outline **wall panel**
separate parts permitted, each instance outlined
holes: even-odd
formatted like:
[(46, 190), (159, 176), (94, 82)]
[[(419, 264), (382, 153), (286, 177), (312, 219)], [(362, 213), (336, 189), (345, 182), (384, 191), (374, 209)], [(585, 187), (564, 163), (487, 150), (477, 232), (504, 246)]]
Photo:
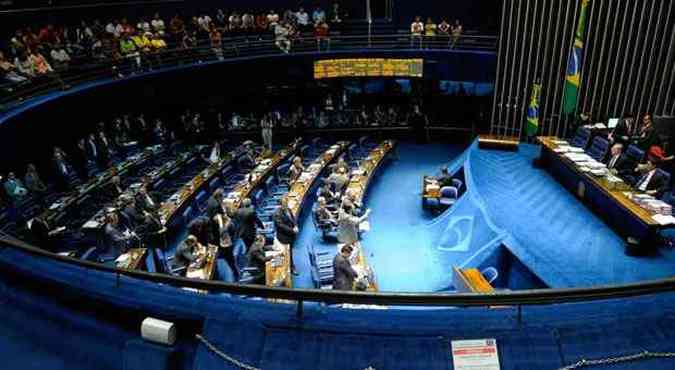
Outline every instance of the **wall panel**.
[[(577, 108), (578, 112), (589, 111), (596, 121), (604, 121), (608, 118), (649, 112), (655, 115), (675, 115), (675, 0), (643, 0), (639, 1), (589, 0), (580, 89)], [(522, 137), (532, 84), (539, 80), (543, 86), (540, 103), (540, 133), (550, 135), (567, 135), (574, 117), (563, 114), (565, 73), (583, 0), (503, 0), (496, 85), (491, 120), (491, 133)]]

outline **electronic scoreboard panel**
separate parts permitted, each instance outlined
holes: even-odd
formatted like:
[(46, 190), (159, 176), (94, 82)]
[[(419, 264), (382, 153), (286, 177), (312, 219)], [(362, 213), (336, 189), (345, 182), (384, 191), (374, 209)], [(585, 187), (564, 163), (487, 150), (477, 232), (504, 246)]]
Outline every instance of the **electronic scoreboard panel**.
[(423, 59), (399, 59), (377, 58), (352, 58), (348, 59), (333, 59), (314, 61), (314, 79), (345, 77), (423, 77)]

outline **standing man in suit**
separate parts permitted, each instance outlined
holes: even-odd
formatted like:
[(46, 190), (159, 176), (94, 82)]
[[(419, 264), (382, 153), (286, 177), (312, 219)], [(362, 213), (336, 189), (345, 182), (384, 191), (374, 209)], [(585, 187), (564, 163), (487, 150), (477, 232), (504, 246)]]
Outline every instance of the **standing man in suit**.
[(60, 191), (65, 191), (69, 188), (70, 182), (69, 184), (70, 173), (71, 169), (63, 156), (60, 152), (55, 152), (54, 157), (55, 182), (57, 187)]
[(338, 225), (337, 238), (340, 243), (351, 244), (357, 242), (359, 239), (359, 225), (369, 217), (370, 209), (366, 210), (363, 216), (359, 217), (353, 215), (353, 205), (351, 201), (346, 198), (339, 212), (338, 219)]
[(238, 237), (241, 238), (246, 246), (246, 250), (248, 251), (253, 243), (254, 243), (258, 227), (265, 228), (262, 222), (258, 217), (249, 198), (245, 198), (242, 202), (240, 209), (237, 212), (235, 216), (239, 228)]
[(221, 215), (225, 215), (223, 205), (224, 189), (220, 188), (214, 191), (214, 192), (207, 202), (206, 207), (206, 213), (209, 218), (213, 220), (215, 216), (219, 214)]
[(297, 237), (299, 230), (296, 220), (288, 204), (288, 199), (285, 197), (282, 198), (281, 207), (276, 212), (273, 217), (276, 231), (276, 240), (281, 244), (288, 245), (290, 257), (291, 271), (294, 276), (298, 274), (295, 268), (293, 256), (293, 245)]
[(131, 239), (131, 234), (122, 232), (119, 226), (118, 216), (114, 213), (111, 213), (106, 216), (106, 223), (104, 227), (104, 237), (105, 253), (112, 253), (115, 257), (125, 252), (129, 248)]
[(351, 265), (351, 263), (349, 259), (353, 251), (353, 248), (351, 244), (346, 244), (341, 249), (339, 253), (335, 256), (333, 264), (334, 275), (333, 280), (333, 290), (353, 290), (354, 281), (358, 275)]
[(87, 139), (86, 144), (87, 158), (92, 162), (96, 163), (100, 169), (105, 169), (106, 166), (103, 159), (97, 144), (94, 134), (90, 134)]

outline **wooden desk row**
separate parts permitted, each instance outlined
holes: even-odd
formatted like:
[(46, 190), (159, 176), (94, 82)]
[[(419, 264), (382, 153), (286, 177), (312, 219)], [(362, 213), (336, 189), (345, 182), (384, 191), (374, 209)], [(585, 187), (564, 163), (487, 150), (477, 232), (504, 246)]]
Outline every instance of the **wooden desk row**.
[(457, 292), (463, 293), (467, 292), (474, 293), (480, 293), (485, 294), (494, 292), (494, 289), (477, 268), (469, 268), (463, 269), (453, 266), (453, 284)]
[(654, 214), (643, 208), (627, 197), (624, 193), (628, 191), (634, 191), (625, 182), (610, 184), (605, 177), (598, 177), (579, 170), (573, 161), (554, 151), (559, 146), (557, 137), (541, 137), (536, 138), (542, 145), (541, 162), (563, 185), (582, 199), (592, 209), (621, 235), (625, 237), (631, 236), (641, 240), (655, 235), (661, 225), (653, 219)]
[(43, 218), (51, 225), (55, 226), (59, 223), (54, 220), (59, 220), (68, 210), (94, 191), (108, 185), (117, 171), (117, 175), (122, 176), (151, 158), (163, 152), (164, 148), (159, 145), (147, 148), (142, 152), (128, 158), (123, 162), (112, 167), (88, 181), (87, 183), (80, 186), (73, 192), (67, 194), (55, 202), (46, 210), (42, 214)]
[[(147, 174), (150, 179), (150, 183), (154, 184), (163, 179), (167, 178), (192, 160), (198, 155), (200, 151), (197, 147), (187, 152), (182, 153), (174, 160), (164, 163), (163, 165)], [(99, 228), (103, 225), (107, 207), (104, 207), (82, 226), (82, 230), (94, 230)], [(141, 184), (139, 183), (129, 185), (127, 189), (117, 198), (119, 199), (125, 196), (129, 196), (133, 197)]]
[[(391, 140), (387, 140), (371, 151), (366, 159), (362, 160), (358, 169), (352, 171), (352, 175), (347, 189), (355, 195), (357, 201), (363, 204), (368, 188), (375, 174), (384, 162), (387, 155), (395, 149), (396, 142)], [(366, 271), (370, 270), (366, 257), (359, 242), (356, 247), (351, 258), (354, 268), (361, 271)], [(377, 282), (373, 277), (368, 287), (367, 291), (379, 291)], [(343, 245), (339, 244), (338, 250)]]
[(233, 161), (234, 157), (233, 153), (226, 153), (220, 161), (211, 164), (197, 175), (169, 198), (166, 202), (163, 202), (159, 210), (159, 214), (160, 220), (164, 226), (172, 225), (175, 218), (187, 205), (191, 203), (198, 193), (206, 187), (212, 179), (219, 175), (222, 170)]
[[(305, 170), (294, 183), (290, 185), (289, 191), (285, 197), (295, 219), (299, 221), (303, 208), (312, 195), (310, 191), (317, 180), (328, 165), (341, 155), (350, 143), (342, 141), (332, 146), (312, 163)], [(268, 261), (266, 264), (266, 286), (279, 286), (292, 287), (292, 282), (290, 270), (290, 253), (289, 248), (285, 247), (281, 254), (281, 263), (276, 266), (274, 261)]]
[(296, 152), (299, 147), (299, 141), (295, 141), (271, 156), (267, 158), (262, 156), (256, 159), (256, 166), (246, 177), (246, 178), (237, 185), (234, 190), (227, 194), (224, 200), (225, 206), (232, 214), (240, 207), (242, 201), (247, 198), (250, 198), (252, 193), (268, 179), (281, 164), (283, 162)]

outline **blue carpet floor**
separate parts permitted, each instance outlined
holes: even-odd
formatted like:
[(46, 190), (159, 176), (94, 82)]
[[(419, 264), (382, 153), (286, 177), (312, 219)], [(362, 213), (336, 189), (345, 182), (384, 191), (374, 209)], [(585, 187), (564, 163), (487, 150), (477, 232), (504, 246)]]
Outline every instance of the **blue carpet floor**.
[(555, 288), (588, 286), (602, 284), (617, 284), (669, 277), (675, 273), (675, 251), (661, 247), (656, 254), (646, 257), (629, 257), (624, 254), (624, 243), (622, 239), (546, 172), (532, 167), (532, 160), (539, 155), (539, 147), (521, 144), (519, 152), (509, 152), (481, 150), (474, 145), (470, 151), (468, 158), (471, 180), (469, 185), (480, 202), (484, 204), (489, 217), (502, 229), (508, 230), (510, 236), (504, 242), (514, 255), (549, 286)]

